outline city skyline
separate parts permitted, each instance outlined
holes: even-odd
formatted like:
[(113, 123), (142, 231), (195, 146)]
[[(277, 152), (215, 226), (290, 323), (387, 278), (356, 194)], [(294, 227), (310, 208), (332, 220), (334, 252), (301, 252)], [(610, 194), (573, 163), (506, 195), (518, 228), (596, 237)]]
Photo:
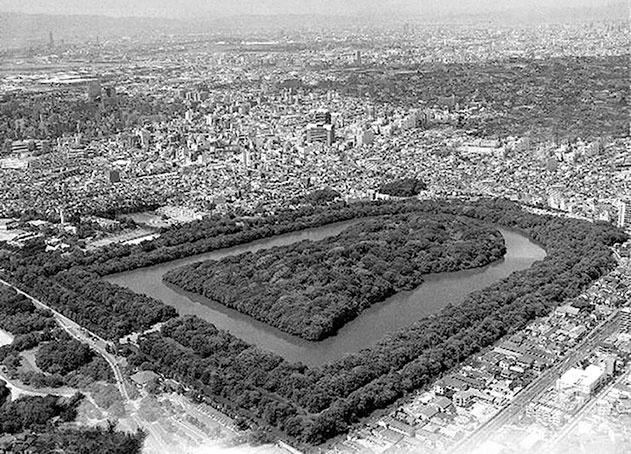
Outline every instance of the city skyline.
[(631, 139), (630, 28), (624, 4), (605, 1), (331, 1), (84, 1), (0, 0), (0, 20), (0, 452), (297, 454), (631, 453)]
[(63, 0), (52, 3), (41, 0), (3, 0), (0, 4), (0, 12), (15, 12), (31, 14), (76, 15), (101, 15), (121, 17), (199, 18), (204, 17), (211, 18), (238, 15), (281, 15), (285, 14), (312, 15), (339, 15), (408, 14), (419, 15), (480, 14), (507, 11), (539, 12), (548, 9), (579, 8), (599, 8), (623, 3), (610, 0), (511, 0), (499, 2), (495, 0), (466, 0), (462, 1), (450, 0), (446, 1), (430, 0), (352, 0), (341, 2), (333, 0), (317, 0), (309, 2), (301, 0), (263, 0), (259, 2), (234, 2), (227, 0), (212, 1), (196, 0), (186, 0), (175, 2), (163, 0), (143, 0), (135, 2), (131, 5), (125, 0), (115, 0), (106, 2), (70, 0)]

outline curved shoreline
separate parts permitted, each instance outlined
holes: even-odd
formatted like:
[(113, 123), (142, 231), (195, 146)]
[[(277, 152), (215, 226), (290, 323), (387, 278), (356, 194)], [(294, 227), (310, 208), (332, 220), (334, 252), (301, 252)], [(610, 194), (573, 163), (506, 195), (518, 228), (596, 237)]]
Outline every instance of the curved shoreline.
[(336, 334), (343, 326), (356, 318), (369, 307), (384, 301), (398, 293), (417, 289), (429, 274), (453, 272), (483, 268), (503, 258), (506, 251), (504, 238), (495, 226), (460, 217), (411, 213), (402, 215), (373, 218), (350, 226), (340, 234), (317, 241), (303, 241), (280, 247), (187, 265), (163, 274), (163, 280), (177, 289), (195, 293), (251, 316), (288, 334), (310, 341), (321, 341)]
[(399, 293), (365, 310), (355, 319), (340, 329), (336, 335), (319, 342), (311, 342), (284, 333), (264, 323), (201, 296), (189, 293), (166, 284), (162, 280), (163, 274), (184, 264), (219, 258), (244, 252), (280, 246), (307, 239), (315, 241), (338, 233), (358, 220), (352, 220), (280, 235), (270, 238), (145, 268), (104, 277), (107, 281), (156, 298), (176, 308), (181, 315), (196, 315), (227, 331), (249, 343), (278, 354), (291, 362), (299, 361), (309, 366), (325, 364), (372, 345), (396, 330), (407, 326), (419, 319), (438, 312), (448, 304), (459, 305), (470, 292), (489, 286), (516, 271), (529, 268), (534, 262), (545, 257), (545, 251), (520, 232), (498, 227), (505, 239), (507, 251), (503, 259), (481, 268), (450, 273), (427, 274), (425, 282), (413, 290)]

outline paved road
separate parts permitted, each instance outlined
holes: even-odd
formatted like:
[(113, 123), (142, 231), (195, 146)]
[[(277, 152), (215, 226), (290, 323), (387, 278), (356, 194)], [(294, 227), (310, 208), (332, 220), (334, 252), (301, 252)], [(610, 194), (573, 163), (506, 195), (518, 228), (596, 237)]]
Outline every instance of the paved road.
[(561, 441), (566, 438), (582, 419), (586, 415), (593, 409), (601, 398), (609, 393), (613, 387), (623, 382), (629, 376), (629, 372), (626, 371), (612, 383), (603, 389), (595, 396), (576, 414), (572, 420), (549, 444), (552, 448), (556, 448)]
[(129, 395), (125, 386), (125, 381), (118, 362), (115, 356), (109, 353), (106, 348), (110, 343), (95, 334), (84, 328), (38, 299), (24, 292), (7, 281), (0, 279), (0, 283), (10, 287), (33, 302), (37, 306), (50, 311), (54, 316), (60, 325), (69, 335), (83, 343), (87, 344), (104, 358), (113, 370), (119, 391), (127, 403), (130, 399)]
[(471, 452), (482, 443), (490, 439), (492, 435), (514, 418), (531, 402), (548, 389), (564, 371), (581, 359), (599, 342), (613, 331), (625, 314), (617, 310), (609, 318), (602, 322), (582, 341), (568, 352), (563, 360), (549, 369), (518, 394), (506, 407), (451, 449), (449, 453)]
[(0, 379), (6, 382), (11, 391), (12, 396), (15, 394), (14, 398), (24, 395), (29, 396), (45, 396), (49, 394), (65, 397), (71, 397), (77, 392), (73, 389), (66, 388), (46, 389), (36, 389), (26, 386), (19, 385), (14, 382), (5, 374), (0, 371)]
[(110, 343), (88, 330), (73, 321), (41, 301), (24, 292), (7, 281), (0, 279), (0, 284), (4, 284), (30, 300), (37, 306), (50, 311), (54, 316), (60, 325), (69, 335), (83, 343), (88, 345), (105, 359), (113, 371), (119, 391), (124, 400), (125, 407), (130, 411), (130, 417), (137, 425), (145, 430), (154, 438), (158, 445), (165, 454), (170, 452), (168, 448), (151, 425), (135, 414), (135, 407), (131, 401), (119, 363), (116, 357), (108, 352), (106, 348)]

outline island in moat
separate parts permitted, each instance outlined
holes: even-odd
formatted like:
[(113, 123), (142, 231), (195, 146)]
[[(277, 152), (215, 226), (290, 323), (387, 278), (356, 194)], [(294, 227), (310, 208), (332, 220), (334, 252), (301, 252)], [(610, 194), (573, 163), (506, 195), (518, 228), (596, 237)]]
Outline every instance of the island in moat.
[[(242, 221), (213, 219), (170, 229), (160, 239), (138, 246), (124, 246), (89, 255), (34, 254), (1, 262), (8, 278), (30, 292), (43, 298), (58, 311), (69, 315), (105, 338), (117, 341), (122, 334), (141, 332), (158, 321), (165, 322), (161, 329), (141, 336), (136, 346), (120, 345), (118, 350), (133, 368), (148, 368), (184, 384), (227, 413), (264, 432), (284, 436), (303, 446), (318, 444), (347, 430), (361, 418), (388, 406), (411, 391), (421, 388), (474, 353), (576, 294), (615, 265), (609, 246), (625, 239), (624, 234), (610, 225), (534, 214), (513, 203), (502, 200), (409, 200), (352, 204), (335, 204), (260, 218), (249, 224)], [(341, 220), (420, 214), (424, 217), (443, 216), (456, 220), (462, 217), (484, 223), (522, 231), (546, 249), (547, 256), (528, 269), (515, 273), (484, 289), (470, 294), (459, 306), (447, 305), (439, 313), (422, 319), (386, 337), (373, 346), (318, 367), (305, 367), (249, 344), (197, 317), (181, 316), (162, 302), (117, 286), (102, 279), (105, 270), (130, 270), (147, 264), (167, 261), (177, 245), (185, 245), (176, 256), (182, 257), (183, 251), (208, 251), (219, 245), (235, 245), (249, 240)], [(110, 318), (94, 317), (94, 309), (105, 305)], [(218, 228), (224, 231), (211, 237), (207, 233)]]
[(356, 317), (365, 309), (400, 291), (413, 289), (423, 282), (423, 276), (431, 273), (448, 272), (484, 266), (502, 257), (505, 252), (504, 239), (498, 231), (469, 218), (411, 213), (397, 216), (387, 216), (360, 221), (334, 237), (315, 242), (305, 241), (281, 247), (225, 258), (221, 260), (196, 263), (168, 272), (164, 277), (165, 281), (190, 292), (198, 293), (291, 334), (310, 340), (320, 340), (335, 333), (343, 325)]

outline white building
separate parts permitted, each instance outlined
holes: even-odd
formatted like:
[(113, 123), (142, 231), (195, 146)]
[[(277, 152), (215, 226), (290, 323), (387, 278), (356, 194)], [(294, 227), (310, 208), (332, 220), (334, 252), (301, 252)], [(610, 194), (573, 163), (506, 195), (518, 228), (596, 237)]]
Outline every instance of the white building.
[(625, 228), (631, 224), (631, 210), (629, 210), (629, 200), (620, 200), (618, 203), (618, 215), (617, 226), (621, 228)]
[(602, 383), (606, 376), (605, 371), (602, 367), (594, 365), (589, 365), (586, 369), (572, 368), (567, 371), (556, 381), (556, 390), (572, 393), (576, 393), (588, 395), (592, 394), (597, 387)]

